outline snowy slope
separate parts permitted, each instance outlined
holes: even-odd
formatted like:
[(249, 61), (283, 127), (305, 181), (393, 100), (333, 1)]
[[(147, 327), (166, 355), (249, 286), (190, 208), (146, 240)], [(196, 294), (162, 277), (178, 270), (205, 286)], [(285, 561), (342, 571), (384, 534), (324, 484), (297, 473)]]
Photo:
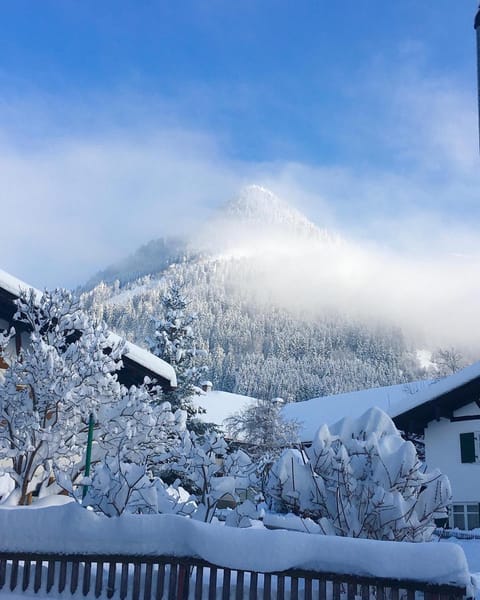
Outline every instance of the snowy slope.
[(269, 190), (259, 185), (249, 185), (242, 189), (238, 196), (226, 204), (220, 212), (217, 218), (225, 221), (230, 220), (236, 224), (247, 223), (251, 225), (260, 225), (266, 229), (276, 229), (299, 236), (313, 239), (328, 238), (327, 234), (311, 222), (301, 213)]
[[(224, 206), (201, 221), (183, 249), (184, 255), (175, 257), (174, 252), (182, 250), (182, 245), (171, 247), (157, 240), (139, 250), (130, 261), (104, 272), (108, 281), (114, 272), (120, 283), (99, 284), (90, 294), (92, 310), (113, 329), (141, 346), (151, 334), (151, 317), (160, 315), (162, 295), (170, 281), (181, 282), (193, 313), (198, 313), (199, 345), (209, 351), (210, 376), (216, 388), (249, 396), (268, 398), (278, 396), (294, 401), (352, 390), (384, 386), (420, 379), (435, 371), (435, 364), (428, 358), (437, 343), (427, 338), (417, 341), (417, 331), (404, 322), (403, 304), (416, 305), (414, 301), (399, 301), (405, 290), (397, 290), (398, 278), (390, 282), (391, 259), (384, 264), (374, 251), (322, 229), (285, 201), (260, 185), (249, 185)], [(422, 351), (415, 352), (416, 344), (422, 344)], [(135, 277), (141, 272), (148, 277)]]

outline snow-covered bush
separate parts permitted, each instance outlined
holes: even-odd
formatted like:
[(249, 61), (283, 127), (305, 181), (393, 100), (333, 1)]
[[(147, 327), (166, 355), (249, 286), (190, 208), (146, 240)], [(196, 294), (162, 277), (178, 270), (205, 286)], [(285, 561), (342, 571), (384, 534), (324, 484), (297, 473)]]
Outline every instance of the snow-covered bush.
[(186, 487), (190, 488), (197, 500), (198, 508), (194, 515), (196, 519), (210, 522), (214, 516), (220, 501), (226, 498), (239, 501), (238, 491), (247, 489), (251, 483), (250, 478), (254, 470), (251, 460), (246, 453), (240, 450), (229, 452), (228, 446), (224, 439), (218, 433), (208, 432), (203, 435), (198, 435), (193, 432), (185, 432), (176, 458), (171, 464), (174, 473), (178, 474)]
[(185, 516), (189, 516), (196, 512), (198, 507), (193, 496), (182, 487), (180, 486), (178, 481), (171, 485), (167, 485), (160, 479), (156, 477), (155, 483), (157, 506), (157, 513), (175, 514)]
[[(0, 458), (3, 471), (13, 479), (15, 488), (7, 501), (27, 504), (29, 495), (39, 485), (45, 485), (53, 479), (53, 469), (72, 471), (75, 464), (79, 464), (84, 453), (89, 414), (98, 412), (100, 406), (119, 394), (119, 385), (114, 374), (119, 367), (123, 349), (122, 343), (113, 343), (105, 326), (94, 322), (86, 315), (72, 295), (66, 290), (47, 291), (40, 297), (32, 290), (22, 293), (17, 302), (16, 320), (24, 323), (30, 339), (29, 344), (22, 348), (18, 359), (13, 361), (0, 384)], [(13, 331), (0, 335), (0, 355), (5, 353), (13, 335)]]
[(272, 512), (291, 513), (316, 522), (325, 534), (386, 540), (423, 541), (429, 538), (434, 528), (434, 516), (445, 511), (451, 499), (449, 480), (437, 470), (428, 473), (418, 458), (413, 444), (402, 439), (390, 418), (378, 408), (372, 408), (356, 421), (346, 418), (330, 428), (324, 425), (318, 430), (311, 447), (303, 451), (286, 450), (271, 469), (266, 489), (266, 500)]
[(159, 402), (151, 397), (147, 389), (143, 386), (122, 387), (118, 397), (111, 402), (103, 404), (100, 408), (98, 414), (98, 424), (95, 434), (95, 453), (100, 458), (106, 455), (113, 457), (120, 457), (121, 461), (144, 465), (150, 470), (170, 460), (174, 448), (180, 443), (181, 435), (186, 429), (186, 411), (178, 410), (173, 413), (169, 402)]
[(162, 481), (152, 477), (152, 469), (159, 469), (171, 460), (176, 455), (182, 432), (185, 432), (186, 412), (178, 410), (173, 414), (169, 401), (158, 404), (152, 401), (144, 386), (138, 387), (133, 386), (129, 389), (122, 388), (123, 395), (114, 402), (102, 406), (99, 412), (99, 424), (94, 447), (96, 457), (100, 459), (94, 470), (91, 482), (87, 481), (88, 491), (83, 503), (109, 516), (120, 516), (124, 511), (146, 513), (167, 512), (189, 514), (195, 510), (190, 498), (185, 496), (179, 488), (168, 488)]
[(88, 489), (83, 504), (109, 516), (119, 516), (125, 512), (140, 512), (155, 513), (157, 505), (155, 485), (148, 477), (144, 465), (123, 462), (117, 458), (109, 457), (95, 467), (93, 476), (89, 482)]
[(92, 478), (85, 480), (88, 485), (88, 490), (82, 504), (111, 517), (119, 516), (126, 513), (155, 514), (159, 513), (176, 514), (187, 516), (191, 515), (197, 510), (197, 506), (191, 495), (179, 485), (166, 485), (160, 478), (151, 478), (147, 472), (145, 465), (123, 462), (117, 457), (109, 457), (95, 466)]

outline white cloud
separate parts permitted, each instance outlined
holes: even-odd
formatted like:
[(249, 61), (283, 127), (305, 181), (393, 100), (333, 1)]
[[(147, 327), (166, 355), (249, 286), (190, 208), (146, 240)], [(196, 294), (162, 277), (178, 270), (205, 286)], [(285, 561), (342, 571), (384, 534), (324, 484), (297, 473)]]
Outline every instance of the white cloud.
[[(350, 240), (346, 252), (324, 266), (323, 275), (313, 281), (310, 297), (329, 297), (337, 303), (408, 321), (416, 330), (425, 328), (449, 339), (454, 336), (471, 341), (479, 324), (477, 310), (480, 245), (477, 232), (480, 225), (480, 176), (475, 99), (456, 82), (429, 79), (411, 73), (394, 81), (375, 79), (376, 106), (382, 106), (381, 113), (367, 115), (352, 135), (362, 131), (366, 138), (351, 140), (354, 148), (374, 148), (381, 161), (363, 160), (358, 151), (342, 163), (323, 165), (273, 161), (262, 163), (234, 160), (225, 155), (222, 137), (175, 125), (168, 106), (168, 118), (149, 122), (147, 105), (137, 121), (126, 119), (123, 128), (117, 124), (125, 111), (104, 97), (99, 104), (112, 107), (113, 116), (104, 108), (96, 114), (94, 107), (73, 107), (79, 112), (81, 127), (67, 131), (68, 118), (61, 114), (62, 127), (56, 128), (54, 111), (43, 110), (32, 120), (40, 123), (32, 143), (21, 129), (22, 114), (30, 115), (27, 103), (0, 109), (3, 137), (0, 142), (0, 206), (2, 213), (0, 244), (3, 268), (39, 287), (80, 284), (97, 270), (125, 256), (150, 239), (195, 228), (209, 218), (214, 208), (233, 196), (243, 184), (254, 181), (265, 185), (304, 211), (318, 226), (333, 228)], [(272, 279), (271, 287), (286, 296), (288, 292)], [(294, 289), (303, 289), (293, 272)], [(89, 120), (88, 109), (95, 115)]]
[(0, 245), (5, 268), (30, 280), (38, 286), (73, 285), (80, 283), (98, 269), (132, 251), (142, 243), (167, 233), (180, 232), (201, 223), (209, 206), (219, 202), (239, 187), (240, 181), (233, 168), (220, 160), (209, 139), (183, 132), (165, 131), (153, 136), (128, 136), (85, 140), (79, 139), (61, 140), (48, 147), (26, 152), (5, 143), (0, 147), (0, 201), (3, 217), (3, 228)]

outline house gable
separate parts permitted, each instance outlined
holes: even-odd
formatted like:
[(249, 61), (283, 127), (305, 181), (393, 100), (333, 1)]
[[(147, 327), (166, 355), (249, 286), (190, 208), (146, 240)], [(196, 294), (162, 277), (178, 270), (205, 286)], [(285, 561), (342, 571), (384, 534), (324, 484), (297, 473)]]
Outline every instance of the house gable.
[(480, 361), (452, 375), (432, 384), (422, 391), (416, 394), (409, 404), (400, 404), (392, 408), (390, 415), (399, 429), (408, 433), (422, 434), (430, 422), (446, 419), (452, 422), (458, 421), (479, 420), (479, 415), (476, 409), (472, 413), (472, 408), (465, 408), (473, 404), (474, 408), (480, 400)]

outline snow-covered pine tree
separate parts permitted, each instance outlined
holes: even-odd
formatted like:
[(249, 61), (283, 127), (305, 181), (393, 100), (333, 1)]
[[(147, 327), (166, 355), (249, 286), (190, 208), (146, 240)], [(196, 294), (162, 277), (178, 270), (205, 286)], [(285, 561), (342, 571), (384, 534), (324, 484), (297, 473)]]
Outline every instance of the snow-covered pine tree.
[[(30, 341), (22, 348), (19, 356), (6, 371), (0, 386), (0, 457), (3, 471), (9, 474), (16, 485), (7, 502), (26, 505), (30, 493), (41, 484), (46, 486), (55, 469), (71, 471), (84, 454), (87, 426), (90, 413), (97, 413), (102, 403), (109, 401), (119, 393), (119, 384), (114, 373), (119, 367), (124, 344), (112, 342), (105, 324), (98, 324), (86, 315), (75, 298), (66, 290), (46, 291), (40, 298), (34, 291), (22, 292), (17, 302), (16, 320), (24, 323)], [(13, 334), (12, 332), (0, 335), (0, 355), (4, 352)]]
[(189, 303), (183, 292), (182, 286), (172, 281), (161, 299), (161, 316), (154, 321), (154, 335), (146, 339), (151, 352), (173, 366), (177, 376), (177, 387), (164, 396), (171, 402), (173, 408), (181, 408), (187, 411), (189, 417), (193, 417), (197, 412), (190, 400), (199, 390), (198, 386), (206, 371), (206, 351), (198, 347), (198, 338), (196, 330), (197, 316), (188, 310)]

